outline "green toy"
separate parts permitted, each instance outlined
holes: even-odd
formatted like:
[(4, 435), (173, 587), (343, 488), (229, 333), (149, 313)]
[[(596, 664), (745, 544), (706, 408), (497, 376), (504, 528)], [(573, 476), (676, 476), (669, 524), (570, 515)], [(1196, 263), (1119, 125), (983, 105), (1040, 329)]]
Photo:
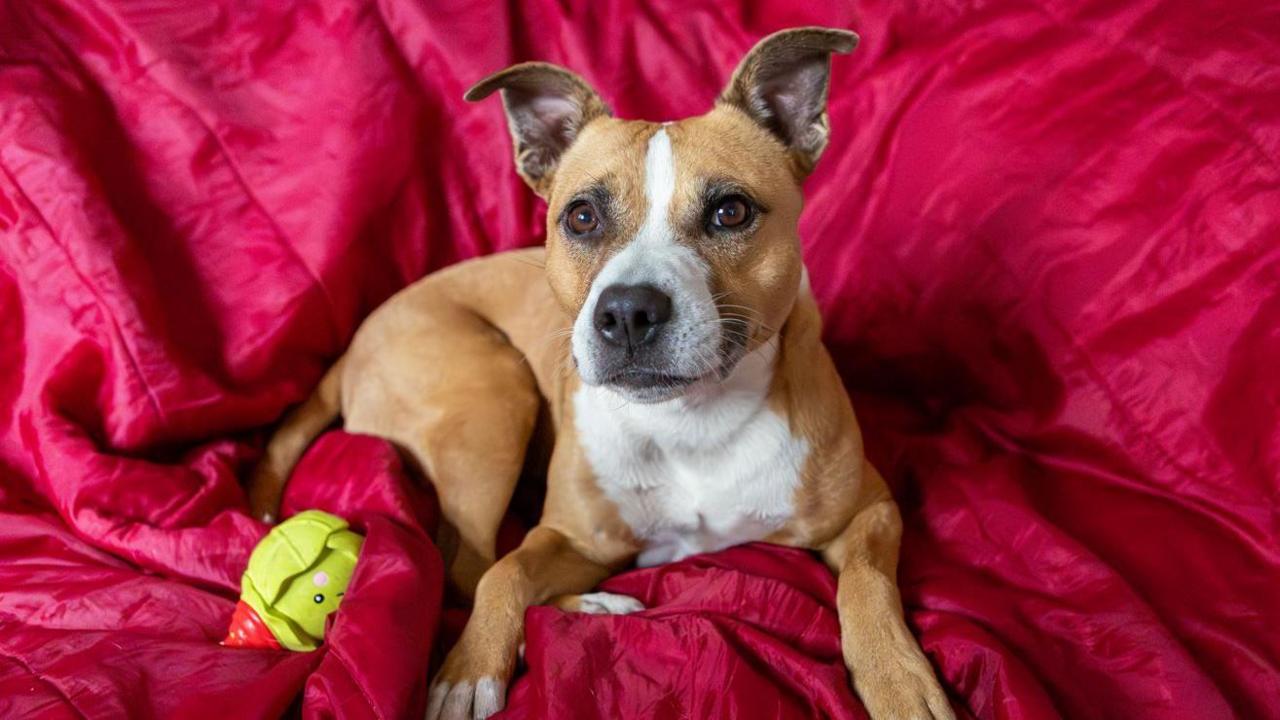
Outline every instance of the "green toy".
[(272, 529), (253, 551), (242, 579), (242, 593), (233, 615), (228, 636), (221, 644), (234, 647), (281, 648), (297, 651), (310, 651), (318, 647), (323, 638), (326, 617), (337, 609), (350, 581), (363, 541), (362, 536), (348, 529), (348, 524), (340, 518), (320, 510), (308, 510), (291, 517)]

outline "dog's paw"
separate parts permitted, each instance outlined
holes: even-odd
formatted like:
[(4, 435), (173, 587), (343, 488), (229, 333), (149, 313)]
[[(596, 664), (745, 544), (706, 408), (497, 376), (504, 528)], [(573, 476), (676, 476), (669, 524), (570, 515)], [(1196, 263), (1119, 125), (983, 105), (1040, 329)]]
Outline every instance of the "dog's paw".
[(872, 720), (956, 720), (949, 702), (926, 662), (925, 668), (903, 668), (898, 672), (878, 673), (855, 684)]
[(577, 611), (589, 614), (629, 614), (645, 609), (644, 605), (633, 597), (625, 595), (605, 592), (596, 592), (579, 595)]
[(511, 663), (501, 647), (487, 647), (485, 643), (467, 642), (465, 635), (447, 656), (429, 691), (426, 720), (479, 720), (495, 714), (505, 706), (507, 685), (512, 671)]
[(429, 692), (426, 720), (481, 720), (497, 713), (505, 706), (506, 682), (495, 677), (482, 677), (475, 681), (461, 680), (455, 683), (438, 679)]

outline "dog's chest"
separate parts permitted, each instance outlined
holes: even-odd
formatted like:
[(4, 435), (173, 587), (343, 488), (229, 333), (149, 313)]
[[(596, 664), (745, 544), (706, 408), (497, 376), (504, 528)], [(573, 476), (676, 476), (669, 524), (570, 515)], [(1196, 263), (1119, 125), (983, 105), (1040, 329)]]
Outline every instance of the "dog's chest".
[(762, 539), (784, 525), (793, 513), (793, 499), (809, 447), (805, 440), (793, 436), (784, 418), (770, 410), (758, 396), (722, 397), (711, 403), (674, 407), (628, 405), (604, 391), (583, 387), (574, 398), (579, 439), (603, 492), (616, 504), (622, 518), (644, 545), (637, 562), (644, 566), (677, 560), (689, 555)]

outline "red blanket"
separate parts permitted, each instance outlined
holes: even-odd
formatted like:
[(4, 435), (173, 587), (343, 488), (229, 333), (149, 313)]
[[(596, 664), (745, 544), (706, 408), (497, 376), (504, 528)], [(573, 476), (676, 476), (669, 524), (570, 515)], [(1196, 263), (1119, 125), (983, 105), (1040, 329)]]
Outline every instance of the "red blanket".
[[(1208, 6), (1171, 0), (798, 3), (393, 0), (269, 3), (46, 0), (0, 4), (0, 717), (418, 717), (430, 662), (440, 649), (441, 564), (430, 538), (436, 509), (384, 441), (332, 432), (318, 442), (292, 481), (289, 508), (321, 507), (349, 517), (368, 537), (353, 585), (321, 651), (307, 654), (220, 648), (247, 555), (266, 528), (247, 517), (241, 482), (280, 413), (306, 394), (370, 309), (416, 277), (461, 258), (540, 242), (544, 208), (516, 179), (499, 103), (463, 104), (462, 90), (489, 71), (532, 57), (563, 63), (588, 76), (621, 115), (665, 120), (706, 109), (740, 55), (765, 32), (802, 23), (856, 28), (864, 44), (834, 64), (830, 149), (811, 181), (801, 233), (832, 350), (856, 401), (872, 458), (892, 482), (907, 523), (900, 577), (908, 617), (961, 713), (983, 718), (1278, 717), (1280, 658), (1280, 7), (1264, 0), (1226, 0)], [(864, 717), (840, 667), (832, 578), (808, 553), (750, 545), (609, 580), (653, 608), (632, 617), (584, 617), (541, 607), (529, 611), (527, 667), (512, 691), (510, 717)]]

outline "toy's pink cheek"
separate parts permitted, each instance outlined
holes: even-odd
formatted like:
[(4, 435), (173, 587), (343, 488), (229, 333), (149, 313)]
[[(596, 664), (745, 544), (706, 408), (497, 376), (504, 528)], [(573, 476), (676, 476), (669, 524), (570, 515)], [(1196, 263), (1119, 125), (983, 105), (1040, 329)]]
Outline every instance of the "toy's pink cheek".
[(329, 582), (329, 577), (325, 571), (317, 571), (312, 579), (313, 583), (316, 587), (325, 587)]

